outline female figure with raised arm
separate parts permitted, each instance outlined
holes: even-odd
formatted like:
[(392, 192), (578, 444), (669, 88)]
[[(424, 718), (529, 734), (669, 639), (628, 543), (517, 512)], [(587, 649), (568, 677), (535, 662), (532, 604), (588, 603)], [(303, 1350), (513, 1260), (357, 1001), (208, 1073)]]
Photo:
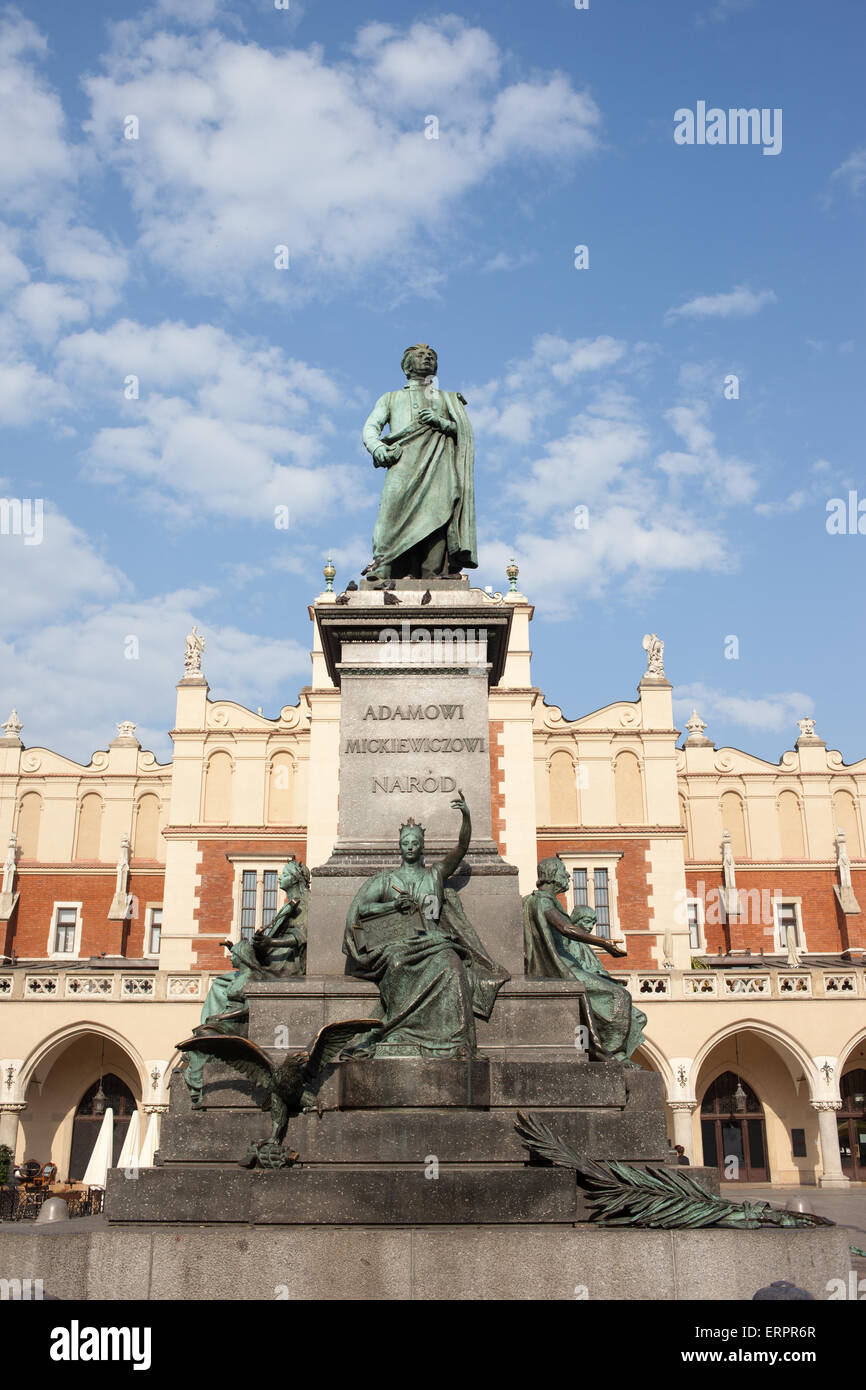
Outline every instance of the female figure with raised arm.
[(441, 862), (428, 866), (423, 863), (424, 829), (411, 819), (400, 828), (400, 865), (373, 875), (362, 886), (349, 909), (343, 947), (355, 975), (374, 981), (380, 989), (380, 1004), (373, 1014), (382, 1017), (382, 1028), (374, 1034), (360, 1036), (344, 1054), (355, 1057), (407, 1056), (432, 1058), (473, 1056), (476, 1049), (475, 1017), (489, 1018), (499, 988), (510, 976), (489, 957), (463, 911), (458, 895), (446, 887), (448, 878), (457, 870), (471, 842), (471, 817), (462, 793), (450, 804), (463, 815), (457, 846)]

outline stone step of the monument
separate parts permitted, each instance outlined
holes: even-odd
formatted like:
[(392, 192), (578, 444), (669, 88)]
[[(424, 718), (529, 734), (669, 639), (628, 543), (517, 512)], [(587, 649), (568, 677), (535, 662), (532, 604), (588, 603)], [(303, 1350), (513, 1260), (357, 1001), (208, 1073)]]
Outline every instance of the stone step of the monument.
[[(477, 1058), (470, 1075), (465, 1062), (421, 1062), (414, 1059), (378, 1059), (374, 1061), (338, 1063), (320, 1085), (317, 1095), (324, 1108), (402, 1108), (450, 1105), (478, 1108), (494, 1107), (637, 1108), (645, 1112), (663, 1109), (663, 1084), (660, 1075), (619, 1064), (584, 1063), (574, 1060), (520, 1061), (492, 1058), (484, 1069)], [(257, 1107), (263, 1095), (251, 1083), (230, 1068), (213, 1061), (204, 1071), (203, 1103), (207, 1109)], [(182, 1075), (175, 1074), (170, 1087), (171, 1113), (189, 1113), (193, 1106)], [(273, 1062), (278, 1063), (284, 1054), (268, 1051)]]
[[(484, 1110), (404, 1110), (366, 1110), (300, 1114), (290, 1119), (285, 1145), (298, 1152), (305, 1163), (346, 1164), (387, 1163), (423, 1166), (431, 1156), (443, 1163), (510, 1163), (526, 1161), (526, 1152), (515, 1129), (515, 1109)], [(531, 1112), (577, 1152), (594, 1159), (609, 1158), (661, 1161), (668, 1148), (664, 1117), (660, 1110), (623, 1109), (549, 1110), (533, 1107)], [(193, 1162), (232, 1163), (242, 1158), (251, 1142), (268, 1137), (271, 1127), (270, 1116), (260, 1111), (224, 1110), (166, 1115), (162, 1121), (159, 1157), (165, 1166)]]
[[(265, 1048), (278, 1045), (291, 1050), (307, 1047), (322, 1026), (335, 1021), (369, 1017), (379, 995), (375, 985), (347, 976), (309, 976), (283, 981), (270, 981), (251, 984), (246, 992), (250, 1010), (249, 1035), (254, 1042)], [(575, 981), (525, 979), (520, 975), (501, 988), (489, 1021), (476, 1020), (479, 1050), (492, 1056), (492, 1049), (551, 1049), (581, 1059), (586, 1055), (575, 1046), (581, 1042), (583, 985)], [(344, 916), (355, 888), (342, 909)]]
[[(135, 1182), (116, 1169), (109, 1171), (105, 1209), (109, 1223), (229, 1223), (295, 1225), (346, 1225), (529, 1224), (589, 1222), (595, 1209), (569, 1169), (530, 1165), (434, 1165), (430, 1162), (409, 1167), (297, 1166), (274, 1171), (202, 1166), (142, 1170)], [(690, 1174), (709, 1192), (718, 1194), (717, 1170), (693, 1169)]]
[(579, 1219), (579, 1204), (574, 1175), (566, 1170), (544, 1167), (443, 1169), (437, 1178), (426, 1176), (423, 1167), (407, 1170), (293, 1167), (275, 1171), (157, 1168), (141, 1171), (136, 1181), (127, 1180), (119, 1170), (109, 1171), (105, 1208), (109, 1222), (227, 1223), (298, 1225), (383, 1225), (571, 1223)]

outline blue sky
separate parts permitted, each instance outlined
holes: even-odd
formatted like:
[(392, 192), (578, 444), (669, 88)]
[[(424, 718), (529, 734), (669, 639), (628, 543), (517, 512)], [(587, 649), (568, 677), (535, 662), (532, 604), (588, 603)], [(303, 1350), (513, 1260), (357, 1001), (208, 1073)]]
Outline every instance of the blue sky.
[[(400, 354), (415, 340), (435, 344), (443, 387), (463, 391), (475, 430), (481, 583), (501, 588), (512, 549), (535, 609), (534, 680), (571, 719), (632, 693), (643, 669), (642, 633), (660, 633), (681, 727), (695, 703), (714, 738), (776, 761), (807, 714), (848, 763), (866, 754), (860, 696), (866, 670), (860, 597), (866, 536), (827, 534), (827, 500), (866, 492), (863, 468), (863, 228), (866, 203), (866, 117), (862, 95), (863, 5), (851, 0), (820, 7), (802, 0), (592, 0), (586, 12), (563, 0), (448, 8), (377, 3), (165, 0), (146, 6), (48, 3), (0, 12), (0, 497), (45, 499), (42, 544), (0, 534), (0, 705), (19, 709), (25, 739), (85, 760), (131, 718), (144, 744), (166, 758), (185, 633), (194, 620), (205, 631), (211, 692), (275, 713), (309, 680), (309, 604), (331, 548), (341, 587), (367, 560), (381, 482), (360, 442), (361, 425), (378, 395), (401, 385)], [(675, 144), (674, 112), (697, 106), (782, 109), (782, 148)], [(574, 269), (575, 245), (589, 246), (589, 268)], [(289, 247), (289, 269), (274, 268), (275, 246)], [(278, 505), (290, 507), (289, 529), (274, 528)], [(738, 399), (723, 394), (728, 374), (739, 377)], [(575, 528), (576, 506), (589, 507), (589, 527)]]

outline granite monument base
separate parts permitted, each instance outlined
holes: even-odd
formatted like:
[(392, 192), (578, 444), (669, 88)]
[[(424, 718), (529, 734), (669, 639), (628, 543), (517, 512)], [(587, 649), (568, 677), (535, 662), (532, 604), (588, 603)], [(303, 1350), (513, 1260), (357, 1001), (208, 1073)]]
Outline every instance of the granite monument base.
[(402, 1226), (265, 1225), (145, 1225), (84, 1231), (71, 1221), (65, 1229), (21, 1223), (0, 1227), (0, 1278), (41, 1278), (46, 1298), (104, 1300), (244, 1301), (401, 1300), (439, 1301), (536, 1300), (555, 1301), (654, 1300), (744, 1301), (774, 1280), (787, 1279), (824, 1301), (831, 1280), (849, 1280), (848, 1232), (841, 1228), (801, 1230), (625, 1230), (566, 1223)]

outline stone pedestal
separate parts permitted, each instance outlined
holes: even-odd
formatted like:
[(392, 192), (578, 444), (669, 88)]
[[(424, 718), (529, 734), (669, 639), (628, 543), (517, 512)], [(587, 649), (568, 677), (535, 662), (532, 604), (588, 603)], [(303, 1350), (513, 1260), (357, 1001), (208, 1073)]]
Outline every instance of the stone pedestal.
[(399, 862), (398, 842), (400, 826), (410, 818), (425, 826), (425, 857), (428, 863), (442, 858), (455, 844), (462, 821), (450, 803), (462, 791), (472, 814), (472, 843), (460, 872), (449, 881), (489, 953), (514, 976), (523, 970), (522, 920), (516, 868), (502, 859), (492, 838), (488, 690), (502, 675), (512, 616), (511, 607), (472, 588), (463, 576), (435, 581), (399, 580), (395, 604), (385, 604), (385, 593), (365, 585), (344, 604), (318, 603), (313, 610), (329, 675), (341, 691), (339, 820), (337, 842), (327, 863), (312, 867), (307, 971), (314, 976), (342, 975), (347, 967), (341, 941), (349, 905), (367, 877)]

